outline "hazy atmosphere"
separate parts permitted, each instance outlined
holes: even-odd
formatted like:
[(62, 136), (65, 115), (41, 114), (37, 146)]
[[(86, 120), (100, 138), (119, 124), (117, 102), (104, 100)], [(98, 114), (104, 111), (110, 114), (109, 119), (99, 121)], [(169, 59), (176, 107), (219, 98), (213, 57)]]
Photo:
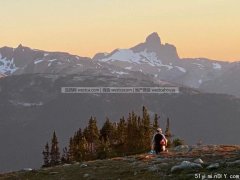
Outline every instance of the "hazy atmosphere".
[(127, 48), (131, 47), (139, 42), (151, 32), (158, 32), (163, 42), (168, 42), (175, 45), (178, 49), (178, 53), (180, 57), (207, 57), (213, 59), (232, 61), (240, 60), (240, 13), (239, 9), (240, 5), (240, 0), (166, 0), (162, 1), (156, 0), (110, 0), (50, 0), (43, 0), (39, 1), (33, 0), (9, 0), (0, 2), (0, 27), (1, 31), (0, 36), (0, 46), (8, 46), (15, 47), (21, 43), (26, 46), (52, 51), (63, 51), (84, 56), (88, 56), (92, 57), (96, 52), (109, 52), (117, 47), (122, 48)]
[(239, 137), (240, 115), (240, 0), (37, 0), (0, 0), (0, 156), (0, 180), (21, 179), (35, 180), (40, 179), (49, 180), (70, 179), (74, 180), (85, 179), (170, 179), (222, 179), (240, 179), (240, 141)]

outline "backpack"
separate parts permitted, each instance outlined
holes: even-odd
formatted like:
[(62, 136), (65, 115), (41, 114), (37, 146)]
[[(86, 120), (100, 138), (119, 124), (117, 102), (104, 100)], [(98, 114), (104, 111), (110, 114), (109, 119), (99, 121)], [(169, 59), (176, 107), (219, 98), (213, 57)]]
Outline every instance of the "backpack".
[(162, 146), (166, 146), (166, 142), (164, 138), (160, 141), (160, 145)]

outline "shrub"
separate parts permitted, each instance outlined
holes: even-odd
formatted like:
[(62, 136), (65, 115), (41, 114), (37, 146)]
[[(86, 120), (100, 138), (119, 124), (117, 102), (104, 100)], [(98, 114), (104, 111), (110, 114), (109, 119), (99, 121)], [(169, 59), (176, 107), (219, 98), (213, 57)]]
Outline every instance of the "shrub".
[(184, 145), (185, 143), (183, 142), (185, 141), (179, 138), (177, 138), (173, 140), (172, 143), (173, 147), (179, 146), (180, 145)]

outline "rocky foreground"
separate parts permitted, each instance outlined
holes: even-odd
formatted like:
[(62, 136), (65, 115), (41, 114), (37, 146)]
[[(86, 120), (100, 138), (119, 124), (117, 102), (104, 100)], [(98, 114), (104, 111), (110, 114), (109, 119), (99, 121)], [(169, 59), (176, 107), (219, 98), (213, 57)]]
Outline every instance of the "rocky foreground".
[(107, 180), (113, 179), (117, 180), (128, 179), (180, 179), (240, 179), (240, 146), (230, 145), (212, 145), (192, 146), (182, 145), (163, 153), (159, 155), (144, 154), (131, 156), (114, 158), (105, 160), (100, 160), (71, 164), (66, 164), (56, 167), (37, 170), (27, 169), (17, 172), (0, 175), (0, 179), (17, 180), (64, 180), (95, 179), (100, 180), (102, 179)]

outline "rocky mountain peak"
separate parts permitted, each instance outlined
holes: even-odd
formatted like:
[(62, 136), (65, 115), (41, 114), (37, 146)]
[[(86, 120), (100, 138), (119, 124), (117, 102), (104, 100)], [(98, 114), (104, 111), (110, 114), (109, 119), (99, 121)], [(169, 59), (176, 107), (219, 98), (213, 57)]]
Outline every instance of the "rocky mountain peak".
[(19, 49), (23, 48), (23, 45), (21, 44), (19, 44), (17, 48)]
[(157, 32), (153, 32), (153, 33), (149, 35), (146, 39), (146, 43), (150, 45), (154, 45), (159, 46), (161, 45), (161, 40)]

